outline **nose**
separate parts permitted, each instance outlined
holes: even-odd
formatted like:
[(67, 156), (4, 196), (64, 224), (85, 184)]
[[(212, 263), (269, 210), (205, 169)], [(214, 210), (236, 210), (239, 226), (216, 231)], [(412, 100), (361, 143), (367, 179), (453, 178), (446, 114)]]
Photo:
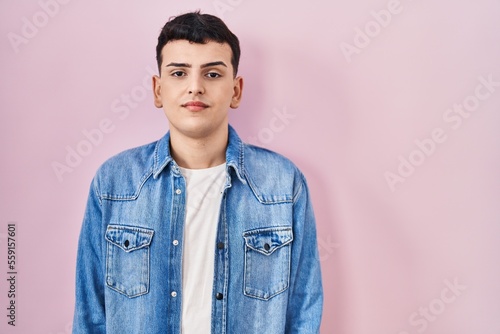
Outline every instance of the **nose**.
[(189, 83), (188, 92), (191, 96), (191, 94), (195, 96), (204, 94), (205, 91), (202, 78), (200, 75), (192, 75)]

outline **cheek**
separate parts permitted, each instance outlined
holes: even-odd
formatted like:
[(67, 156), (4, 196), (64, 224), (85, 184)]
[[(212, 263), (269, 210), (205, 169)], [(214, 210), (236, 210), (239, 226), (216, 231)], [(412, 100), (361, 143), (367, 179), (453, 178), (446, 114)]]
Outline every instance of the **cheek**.
[(175, 87), (171, 85), (163, 85), (162, 88), (162, 92), (161, 96), (162, 100), (166, 103), (174, 103), (177, 98), (178, 100), (180, 88), (179, 87)]
[(234, 87), (231, 83), (231, 85), (228, 85), (223, 88), (224, 96), (225, 97), (223, 97), (225, 101), (230, 102), (232, 101), (234, 93)]

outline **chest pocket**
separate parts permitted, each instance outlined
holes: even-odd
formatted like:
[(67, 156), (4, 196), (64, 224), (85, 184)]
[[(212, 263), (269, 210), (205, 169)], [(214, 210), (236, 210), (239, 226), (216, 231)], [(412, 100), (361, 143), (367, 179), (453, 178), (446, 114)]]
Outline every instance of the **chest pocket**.
[(154, 231), (150, 229), (119, 225), (108, 225), (105, 237), (107, 241), (106, 270), (106, 285), (110, 288), (130, 298), (139, 296), (148, 293), (149, 289), (149, 280), (150, 272), (149, 255), (150, 245), (153, 237)]
[(244, 283), (244, 294), (247, 296), (267, 300), (286, 290), (289, 286), (290, 272), (291, 244), (293, 240), (292, 227), (273, 227), (244, 232), (245, 248)]

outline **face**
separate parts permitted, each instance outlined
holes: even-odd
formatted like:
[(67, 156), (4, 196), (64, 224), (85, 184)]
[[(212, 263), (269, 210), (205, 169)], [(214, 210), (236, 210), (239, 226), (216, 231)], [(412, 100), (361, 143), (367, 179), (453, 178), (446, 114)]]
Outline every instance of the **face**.
[(219, 134), (227, 133), (229, 108), (237, 108), (240, 102), (243, 82), (241, 77), (234, 78), (231, 62), (232, 51), (229, 45), (212, 42), (204, 44), (191, 43), (186, 40), (177, 40), (166, 43), (162, 51), (162, 60), (160, 76), (153, 76), (153, 86), (155, 106), (163, 109), (169, 121), (171, 136), (186, 136), (190, 138), (202, 139)]

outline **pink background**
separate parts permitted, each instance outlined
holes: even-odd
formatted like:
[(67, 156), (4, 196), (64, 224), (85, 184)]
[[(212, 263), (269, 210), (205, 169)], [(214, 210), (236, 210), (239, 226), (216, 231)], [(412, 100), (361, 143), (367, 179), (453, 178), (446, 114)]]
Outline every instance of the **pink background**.
[[(481, 79), (500, 83), (500, 2), (493, 0), (463, 1), (386, 0), (330, 1), (195, 0), (187, 1), (104, 1), (52, 0), (28, 1), (4, 0), (0, 2), (0, 106), (1, 110), (0, 295), (0, 333), (69, 334), (74, 302), (74, 274), (77, 240), (91, 177), (105, 159), (122, 150), (156, 140), (169, 128), (164, 114), (153, 106), (149, 76), (156, 71), (155, 49), (158, 32), (169, 17), (194, 9), (220, 15), (241, 40), (243, 54), (240, 67), (245, 83), (244, 104), (231, 114), (231, 121), (244, 140), (275, 150), (293, 159), (308, 178), (317, 217), (325, 293), (322, 333), (347, 334), (500, 334), (500, 223), (500, 130), (500, 85), (483, 86)], [(7, 223), (17, 222), (17, 327), (7, 326)], [(78, 150), (86, 154), (58, 178), (52, 164), (66, 165), (67, 150)], [(465, 104), (463, 116), (448, 109)], [(107, 131), (100, 137), (94, 130), (101, 126)], [(91, 144), (84, 133), (96, 134)]]

